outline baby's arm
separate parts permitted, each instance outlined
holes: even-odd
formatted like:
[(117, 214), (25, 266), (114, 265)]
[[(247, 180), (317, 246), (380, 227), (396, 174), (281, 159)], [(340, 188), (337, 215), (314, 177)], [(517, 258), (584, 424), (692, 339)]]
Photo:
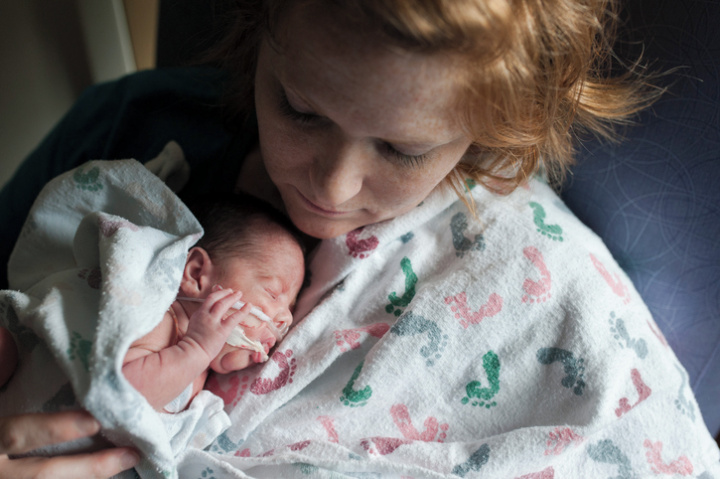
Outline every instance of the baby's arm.
[(123, 368), (123, 374), (136, 389), (141, 392), (155, 409), (160, 410), (176, 397), (199, 376), (204, 373), (213, 359), (217, 356), (231, 332), (248, 313), (250, 308), (248, 305), (224, 319), (223, 318), (232, 305), (240, 299), (241, 293), (227, 289), (223, 289), (210, 294), (196, 312), (191, 315), (187, 331), (183, 337), (177, 344), (167, 347), (153, 346), (153, 341), (142, 338), (131, 347), (126, 356)]

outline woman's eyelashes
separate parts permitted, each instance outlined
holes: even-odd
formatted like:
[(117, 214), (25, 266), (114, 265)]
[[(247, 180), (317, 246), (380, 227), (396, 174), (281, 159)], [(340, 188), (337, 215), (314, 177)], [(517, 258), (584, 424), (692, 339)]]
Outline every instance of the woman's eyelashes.
[(403, 153), (399, 151), (391, 144), (381, 140), (379, 148), (387, 155), (407, 166), (419, 166), (430, 157), (428, 154), (412, 155)]
[(279, 93), (279, 107), (282, 114), (288, 118), (300, 124), (304, 125), (316, 123), (324, 118), (313, 113), (300, 112), (291, 105), (284, 90), (281, 89)]
[[(280, 112), (286, 117), (302, 126), (314, 126), (329, 120), (323, 116), (308, 112), (301, 112), (291, 105), (286, 93), (281, 87), (278, 94)], [(405, 166), (418, 167), (431, 156), (426, 153), (418, 155), (412, 155), (401, 152), (390, 143), (386, 141), (378, 140), (378, 148), (383, 157), (388, 158), (394, 162), (398, 162)]]

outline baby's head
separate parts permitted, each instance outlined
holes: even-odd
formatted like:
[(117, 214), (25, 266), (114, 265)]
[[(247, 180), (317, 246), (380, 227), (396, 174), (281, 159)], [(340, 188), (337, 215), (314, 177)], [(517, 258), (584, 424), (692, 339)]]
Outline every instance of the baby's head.
[[(205, 299), (215, 285), (243, 292), (242, 301), (250, 303), (264, 312), (272, 321), (275, 328), (251, 315), (241, 323), (247, 338), (262, 344), (266, 353), (278, 339), (277, 331), (286, 331), (292, 321), (292, 313), (304, 276), (304, 247), (300, 235), (288, 219), (268, 204), (251, 196), (237, 195), (214, 197), (196, 201), (189, 206), (205, 230), (205, 234), (189, 253), (181, 288), (181, 295)], [(215, 372), (224, 373), (244, 368), (262, 360), (258, 352), (226, 344), (210, 366)]]

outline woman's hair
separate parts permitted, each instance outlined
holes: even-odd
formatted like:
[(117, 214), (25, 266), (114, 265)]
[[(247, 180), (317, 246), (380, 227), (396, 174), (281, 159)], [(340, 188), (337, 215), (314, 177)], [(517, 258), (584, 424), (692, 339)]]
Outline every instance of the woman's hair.
[(305, 248), (302, 234), (292, 223), (289, 218), (264, 201), (243, 192), (223, 195), (210, 195), (196, 198), (188, 201), (188, 207), (203, 227), (204, 234), (195, 245), (206, 250), (212, 260), (221, 264), (224, 258), (235, 256), (239, 253), (252, 254), (255, 248), (264, 248), (263, 244), (259, 241), (261, 233), (269, 231), (267, 226), (275, 226), (281, 230), (287, 232), (297, 243), (305, 255)]
[(614, 138), (614, 126), (628, 122), (632, 115), (652, 103), (662, 91), (649, 85), (638, 61), (625, 65), (614, 56), (612, 48), (618, 21), (616, 0), (247, 0), (238, 2), (234, 23), (214, 55), (233, 76), (234, 103), (246, 112), (252, 112), (254, 75), (259, 46), (265, 33), (277, 39), (284, 15), (299, 5), (321, 4), (347, 26), (369, 29), (385, 36), (389, 43), (405, 50), (423, 53), (454, 54), (463, 73), (457, 80), (461, 88), (458, 106), (463, 127), (474, 143), (447, 180), (461, 197), (467, 177), (497, 192), (508, 193), (542, 168), (554, 185), (561, 185), (568, 168), (573, 162), (574, 148), (578, 135), (588, 133), (610, 139)]

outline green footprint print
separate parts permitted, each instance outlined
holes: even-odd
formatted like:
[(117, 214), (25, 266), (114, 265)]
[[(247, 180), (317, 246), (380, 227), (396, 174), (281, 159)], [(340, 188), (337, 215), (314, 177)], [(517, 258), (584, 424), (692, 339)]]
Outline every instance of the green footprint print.
[(395, 291), (388, 296), (390, 303), (385, 308), (387, 312), (399, 316), (402, 314), (403, 308), (407, 307), (415, 296), (416, 292), (415, 288), (418, 280), (417, 276), (414, 272), (410, 260), (405, 256), (400, 263), (401, 268), (405, 276), (405, 293), (400, 298)]
[(531, 202), (529, 204), (534, 211), (534, 221), (538, 232), (552, 240), (562, 242), (563, 240), (563, 229), (558, 225), (548, 225), (545, 223), (546, 213), (543, 207), (539, 203)]
[(92, 345), (91, 341), (85, 339), (77, 332), (73, 331), (71, 337), (70, 346), (67, 351), (67, 354), (70, 360), (80, 359), (86, 371), (89, 371), (89, 356), (91, 351)]
[(389, 331), (399, 336), (413, 336), (426, 334), (428, 343), (420, 348), (420, 353), (426, 360), (427, 366), (433, 366), (436, 360), (440, 359), (448, 341), (448, 335), (443, 333), (439, 326), (434, 322), (412, 312), (408, 312), (400, 318), (396, 324)]
[(452, 474), (462, 477), (466, 476), (468, 472), (472, 471), (477, 472), (488, 462), (490, 454), (490, 448), (488, 444), (482, 444), (470, 457), (466, 462), (456, 466), (452, 469)]
[(364, 361), (361, 361), (354, 371), (348, 383), (343, 389), (343, 394), (340, 398), (344, 405), (352, 407), (360, 407), (366, 405), (372, 394), (372, 389), (369, 385), (361, 390), (354, 390), (354, 384), (360, 374), (364, 365)]
[(471, 251), (483, 251), (485, 248), (485, 242), (482, 234), (476, 234), (473, 241), (465, 236), (465, 232), (468, 226), (467, 216), (463, 213), (459, 212), (452, 217), (450, 222), (453, 243), (457, 257), (461, 258), (467, 253)]
[(629, 458), (610, 440), (602, 440), (595, 444), (589, 446), (587, 450), (589, 456), (596, 462), (606, 463), (618, 466), (619, 475), (613, 479), (633, 479), (638, 477), (632, 469)]
[(540, 348), (537, 352), (537, 360), (542, 364), (549, 365), (555, 362), (560, 361), (563, 365), (566, 376), (561, 380), (561, 384), (566, 388), (572, 388), (575, 395), (581, 396), (586, 385), (584, 381), (584, 358), (576, 359), (572, 352), (560, 348), (550, 347), (548, 348)]
[(472, 381), (466, 385), (466, 390), (467, 396), (461, 400), (462, 405), (470, 403), (473, 406), (484, 407), (487, 409), (497, 405), (496, 401), (489, 401), (499, 392), (500, 386), (500, 364), (499, 357), (492, 351), (488, 351), (483, 357), (483, 366), (489, 382), (489, 387), (482, 387), (481, 381)]
[(644, 359), (648, 353), (648, 349), (647, 344), (644, 339), (640, 338), (638, 339), (632, 338), (626, 328), (624, 320), (620, 317), (616, 317), (615, 313), (611, 311), (609, 322), (611, 331), (621, 347), (632, 349), (640, 359)]
[(103, 186), (99, 181), (99, 169), (95, 167), (91, 169), (86, 173), (83, 171), (84, 167), (79, 167), (73, 175), (76, 186), (76, 188), (87, 191), (97, 191), (103, 188)]

